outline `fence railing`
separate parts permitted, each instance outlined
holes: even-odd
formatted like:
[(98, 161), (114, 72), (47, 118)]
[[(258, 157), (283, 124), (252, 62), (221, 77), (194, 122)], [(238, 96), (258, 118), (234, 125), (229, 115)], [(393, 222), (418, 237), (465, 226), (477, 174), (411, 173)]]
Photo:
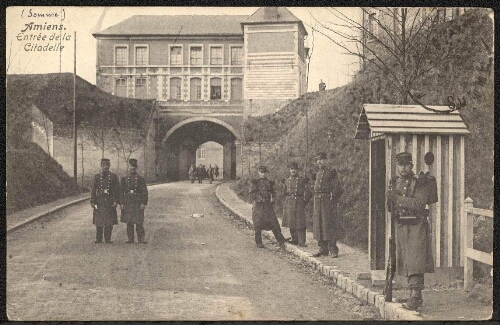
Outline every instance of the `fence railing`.
[(484, 209), (474, 208), (472, 199), (469, 197), (464, 200), (464, 208), (465, 212), (462, 216), (463, 220), (461, 221), (465, 224), (464, 245), (464, 255), (465, 259), (464, 268), (464, 290), (470, 290), (473, 282), (473, 260), (493, 266), (493, 255), (477, 250), (473, 249), (474, 227), (474, 216), (480, 216), (493, 218), (493, 211)]

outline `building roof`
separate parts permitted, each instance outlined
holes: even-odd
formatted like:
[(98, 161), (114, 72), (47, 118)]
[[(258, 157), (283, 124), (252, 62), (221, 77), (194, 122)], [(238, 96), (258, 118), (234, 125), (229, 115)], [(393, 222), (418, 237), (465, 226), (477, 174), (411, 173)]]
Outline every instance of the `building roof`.
[(130, 36), (135, 35), (168, 36), (209, 35), (237, 35), (242, 36), (243, 32), (241, 27), (241, 23), (248, 15), (135, 15), (125, 20), (102, 31), (93, 34), (94, 37), (107, 36)]
[[(307, 32), (303, 25), (302, 21), (294, 15), (285, 7), (261, 7), (253, 14), (241, 22), (243, 24), (256, 24), (279, 23), (298, 23), (303, 30), (307, 36)], [(273, 9), (276, 14), (270, 14)]]
[[(359, 118), (355, 136), (355, 139), (369, 139), (370, 135), (374, 136), (387, 133), (433, 134), (466, 134), (470, 133), (465, 125), (459, 112), (455, 111), (450, 113), (436, 113), (428, 110), (419, 105), (400, 105), (378, 104), (364, 104)], [(450, 109), (446, 106), (429, 106), (430, 108), (444, 112)]]

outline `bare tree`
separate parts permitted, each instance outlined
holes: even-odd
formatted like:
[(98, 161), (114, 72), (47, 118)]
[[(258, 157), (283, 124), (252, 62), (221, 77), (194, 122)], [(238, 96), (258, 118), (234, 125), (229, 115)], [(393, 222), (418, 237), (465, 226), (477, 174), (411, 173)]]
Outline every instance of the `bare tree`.
[(91, 127), (90, 126), (89, 136), (92, 140), (95, 145), (96, 146), (101, 149), (102, 154), (101, 157), (104, 158), (105, 152), (107, 150), (111, 150), (113, 147), (113, 143), (115, 134), (114, 134), (112, 126), (110, 126), (108, 120), (104, 111), (101, 111), (94, 120)]
[[(123, 158), (125, 162), (128, 162), (133, 153), (145, 147), (146, 141), (146, 132), (142, 129), (132, 129), (134, 128), (126, 129), (120, 128), (116, 128), (113, 130), (116, 137), (116, 145), (117, 151), (121, 153)], [(127, 166), (127, 172), (128, 170), (128, 164)]]
[[(359, 57), (364, 63), (369, 62), (366, 66), (367, 70), (373, 68), (382, 75), (399, 95), (401, 104), (408, 104), (409, 98), (429, 110), (434, 110), (419, 102), (425, 94), (417, 94), (414, 89), (417, 81), (425, 77), (434, 69), (438, 67), (448, 60), (453, 46), (451, 42), (437, 44), (438, 25), (442, 22), (442, 8), (378, 8), (360, 8), (363, 17), (360, 21), (350, 18), (342, 10), (335, 8), (327, 8), (334, 20), (325, 20), (315, 19), (318, 27), (312, 27), (333, 43), (345, 50), (347, 54)], [(448, 99), (450, 111), (458, 109), (466, 103), (460, 101), (456, 106), (451, 95)]]

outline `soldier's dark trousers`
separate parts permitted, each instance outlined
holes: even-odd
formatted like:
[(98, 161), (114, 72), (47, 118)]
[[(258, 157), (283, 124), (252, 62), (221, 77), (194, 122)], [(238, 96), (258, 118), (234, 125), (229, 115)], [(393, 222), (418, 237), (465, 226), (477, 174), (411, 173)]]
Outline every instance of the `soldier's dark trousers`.
[(111, 224), (110, 226), (98, 227), (96, 227), (96, 241), (98, 242), (102, 242), (103, 236), (104, 234), (104, 238), (105, 242), (110, 242), (111, 240), (112, 231), (113, 227)]
[(295, 243), (297, 243), (301, 245), (304, 245), (306, 241), (306, 229), (300, 229), (290, 228), (290, 233), (292, 238), (292, 242)]
[[(281, 232), (281, 229), (279, 228), (274, 228), (276, 229), (272, 229), (272, 231), (275, 237), (279, 244), (283, 244), (285, 241), (285, 239)], [(262, 229), (258, 228), (256, 228), (254, 229), (255, 233), (255, 241), (257, 245), (262, 244), (262, 233), (261, 235)]]
[(413, 274), (409, 276), (408, 275), (407, 281), (408, 279), (408, 285), (409, 289), (422, 290), (424, 289), (424, 274)]
[[(139, 241), (144, 241), (145, 235), (145, 231), (142, 223), (140, 224), (135, 224), (135, 229), (137, 233), (138, 242)], [(127, 234), (128, 240), (133, 242), (134, 240), (134, 224), (127, 224)]]
[(338, 254), (339, 250), (337, 245), (336, 244), (336, 240), (331, 240), (329, 241), (318, 241), (318, 245), (320, 249), (320, 252), (326, 254), (330, 253), (334, 253)]

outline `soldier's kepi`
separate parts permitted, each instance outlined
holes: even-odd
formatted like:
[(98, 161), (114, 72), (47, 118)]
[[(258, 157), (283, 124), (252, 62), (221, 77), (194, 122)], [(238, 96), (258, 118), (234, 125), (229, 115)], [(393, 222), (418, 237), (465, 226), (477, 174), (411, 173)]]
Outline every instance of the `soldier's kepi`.
[(120, 201), (119, 192), (119, 185), (117, 175), (109, 171), (110, 165), (110, 160), (103, 158), (101, 161), (101, 173), (95, 175), (92, 188), (90, 202), (93, 209), (93, 222), (96, 227), (96, 243), (101, 243), (104, 235), (104, 239), (106, 243), (112, 243), (111, 237), (113, 225), (118, 223), (116, 208)]
[(127, 176), (122, 178), (120, 191), (121, 211), (121, 222), (127, 223), (127, 235), (128, 239), (127, 243), (134, 243), (134, 224), (139, 243), (146, 244), (145, 237), (145, 233), (143, 225), (144, 219), (144, 209), (148, 202), (148, 191), (144, 178), (138, 175), (136, 170), (138, 165), (136, 159), (131, 158), (128, 162), (129, 164), (129, 172)]
[(434, 263), (432, 255), (430, 229), (427, 216), (426, 204), (430, 203), (435, 199), (430, 197), (429, 182), (415, 176), (413, 172), (412, 154), (405, 152), (400, 152), (395, 158), (397, 171), (399, 176), (392, 179), (392, 188), (387, 191), (388, 208), (394, 216), (395, 224), (396, 250), (396, 270), (398, 275), (407, 277), (410, 294), (410, 300), (402, 305), (406, 308), (412, 310), (416, 310), (423, 304), (422, 291), (424, 284), (424, 273), (434, 273)]

